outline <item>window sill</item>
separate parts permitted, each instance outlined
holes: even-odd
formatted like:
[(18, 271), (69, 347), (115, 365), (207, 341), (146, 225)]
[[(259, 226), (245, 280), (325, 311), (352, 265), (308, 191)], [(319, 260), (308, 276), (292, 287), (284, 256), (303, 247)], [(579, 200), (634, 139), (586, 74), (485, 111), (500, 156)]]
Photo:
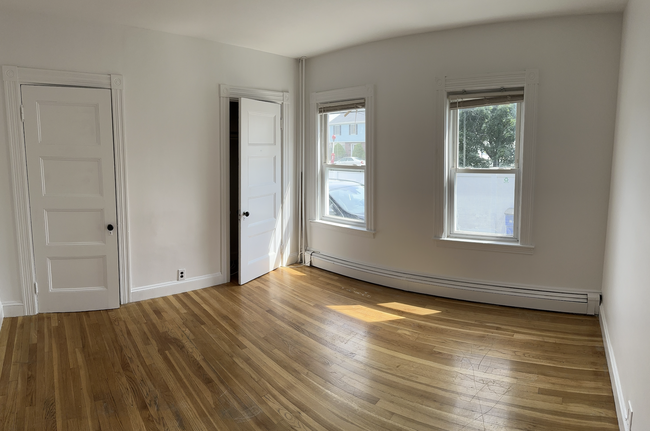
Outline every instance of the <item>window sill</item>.
[(513, 243), (504, 243), (492, 241), (487, 241), (445, 238), (434, 238), (438, 246), (443, 247), (462, 249), (468, 249), (482, 251), (501, 252), (506, 253), (523, 254), (532, 255), (534, 251), (534, 246), (524, 245)]
[(330, 230), (335, 231), (340, 233), (351, 234), (367, 238), (374, 238), (375, 232), (361, 227), (352, 226), (344, 224), (321, 220), (310, 220), (310, 223), (313, 228)]

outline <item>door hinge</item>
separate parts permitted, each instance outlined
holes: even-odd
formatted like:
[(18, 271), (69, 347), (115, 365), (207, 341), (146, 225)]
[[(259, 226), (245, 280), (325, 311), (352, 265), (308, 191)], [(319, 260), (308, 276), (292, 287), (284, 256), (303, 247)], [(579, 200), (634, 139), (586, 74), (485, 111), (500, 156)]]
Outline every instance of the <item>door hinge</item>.
[(35, 294), (38, 294), (38, 283), (36, 282), (34, 282), (34, 288)]
[(21, 119), (21, 121), (24, 122), (25, 120), (24, 106), (22, 104), (20, 107)]

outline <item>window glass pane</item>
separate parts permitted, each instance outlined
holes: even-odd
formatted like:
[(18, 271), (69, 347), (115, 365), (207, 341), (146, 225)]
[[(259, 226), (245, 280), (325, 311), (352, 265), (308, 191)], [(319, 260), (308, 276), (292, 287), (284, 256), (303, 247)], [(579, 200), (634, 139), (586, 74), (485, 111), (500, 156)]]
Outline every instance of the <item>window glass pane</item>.
[(486, 106), (458, 110), (458, 153), (457, 167), (462, 168), (511, 168), (515, 166), (515, 151), (517, 108), (517, 103)]
[(354, 166), (365, 166), (366, 162), (365, 119), (365, 109), (359, 109), (344, 110), (323, 114), (326, 118), (327, 129), (326, 132), (327, 137), (326, 141), (325, 160), (327, 164)]
[(515, 174), (497, 174), (459, 173), (456, 176), (455, 191), (455, 211), (454, 230), (459, 233), (507, 236), (514, 237), (515, 176)]
[(365, 220), (364, 171), (344, 171), (330, 170), (328, 174), (327, 185), (329, 204), (328, 215), (342, 217), (353, 220), (361, 221)]

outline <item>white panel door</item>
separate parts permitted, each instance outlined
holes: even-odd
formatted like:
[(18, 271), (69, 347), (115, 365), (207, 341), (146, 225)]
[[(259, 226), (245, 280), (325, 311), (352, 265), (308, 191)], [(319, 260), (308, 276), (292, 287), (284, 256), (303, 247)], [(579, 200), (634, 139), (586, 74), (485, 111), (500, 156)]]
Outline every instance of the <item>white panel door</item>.
[(98, 89), (34, 86), (21, 86), (25, 118), (24, 125), (30, 200), (39, 312), (63, 312), (119, 308), (119, 290), (115, 188), (111, 96), (110, 89)]
[(242, 98), (240, 102), (240, 213), (239, 221), (240, 229), (239, 283), (243, 284), (275, 269), (279, 266), (281, 257), (281, 153), (280, 104), (261, 102)]

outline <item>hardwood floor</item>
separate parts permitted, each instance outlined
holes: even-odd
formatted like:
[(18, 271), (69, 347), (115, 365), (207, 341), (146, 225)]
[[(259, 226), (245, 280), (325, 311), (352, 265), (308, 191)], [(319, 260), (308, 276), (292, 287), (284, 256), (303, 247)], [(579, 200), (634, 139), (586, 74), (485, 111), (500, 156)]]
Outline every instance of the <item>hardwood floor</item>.
[(0, 335), (0, 430), (13, 430), (473, 430), (618, 430), (612, 392), (597, 318), (477, 304), (412, 294), (372, 285), (312, 268), (297, 266), (280, 269), (244, 286), (224, 285), (183, 294), (129, 304), (117, 310), (5, 318)]

